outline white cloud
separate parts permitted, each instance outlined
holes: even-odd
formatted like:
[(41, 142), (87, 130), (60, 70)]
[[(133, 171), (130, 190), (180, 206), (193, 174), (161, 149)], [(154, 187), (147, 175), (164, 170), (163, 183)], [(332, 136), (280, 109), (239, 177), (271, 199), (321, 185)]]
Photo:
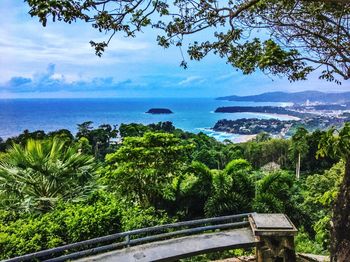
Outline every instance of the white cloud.
[(217, 81), (224, 81), (232, 79), (237, 76), (237, 72), (231, 72), (231, 73), (220, 75), (217, 77), (216, 78)]
[(112, 77), (100, 78), (96, 77), (91, 79), (76, 78), (74, 81), (74, 76), (69, 76), (68, 81), (66, 76), (60, 73), (56, 72), (56, 66), (53, 64), (49, 64), (45, 72), (38, 72), (34, 74), (29, 78), (21, 76), (17, 76), (13, 77), (3, 85), (0, 85), (0, 97), (4, 95), (4, 93), (14, 93), (12, 94), (39, 92), (39, 93), (56, 92), (60, 92), (99, 91), (113, 90), (126, 87), (132, 84), (131, 80), (127, 79), (123, 81), (117, 81)]
[[(342, 86), (318, 80), (313, 74), (307, 81), (290, 84), (288, 80), (273, 77), (274, 81), (260, 72), (248, 76), (236, 71), (222, 59), (212, 54), (201, 62), (190, 62), (188, 70), (184, 70), (178, 66), (182, 58), (178, 48), (174, 47), (164, 50), (155, 44), (156, 32), (151, 29), (147, 29), (135, 39), (119, 35), (114, 38), (102, 58), (95, 56), (93, 48), (89, 44), (89, 40), (100, 41), (105, 40), (109, 37), (98, 33), (87, 23), (74, 23), (70, 25), (62, 23), (48, 23), (47, 27), (43, 28), (36, 18), (30, 18), (28, 5), (22, 1), (0, 0), (0, 37), (0, 97), (4, 97), (4, 91), (9, 92), (8, 88), (12, 85), (12, 91), (24, 92), (28, 91), (40, 93), (39, 97), (46, 92), (51, 96), (56, 88), (62, 93), (72, 90), (77, 94), (79, 89), (87, 95), (104, 91), (104, 85), (109, 92), (114, 92), (114, 88), (124, 86), (125, 96), (136, 96), (141, 93), (147, 96), (204, 96), (245, 95), (270, 91), (298, 91), (310, 89), (325, 91), (341, 91), (350, 90), (350, 81), (344, 81)], [(49, 63), (56, 64), (55, 70), (44, 71)]]
[[(82, 38), (78, 36), (74, 37), (75, 38), (65, 36), (63, 33), (55, 33), (57, 34), (47, 33), (38, 37), (34, 36), (30, 38), (23, 38), (18, 32), (9, 32), (3, 29), (0, 29), (0, 33), (1, 37), (0, 42), (0, 55), (4, 61), (11, 61), (16, 63), (35, 62), (43, 62), (47, 63), (49, 61), (55, 63), (61, 62), (79, 66), (100, 64), (109, 65), (142, 58), (139, 53), (148, 48), (148, 44), (144, 42), (134, 42), (117, 39), (113, 39), (102, 58), (100, 58), (94, 55), (94, 49), (90, 46), (89, 41), (90, 38)], [(138, 51), (138, 55), (135, 55), (134, 51)], [(124, 59), (127, 55), (129, 59)]]
[[(14, 76), (18, 75), (27, 76), (31, 75), (35, 72), (41, 70), (49, 63), (53, 63), (63, 70), (68, 79), (68, 74), (78, 75), (82, 73), (92, 78), (98, 76), (106, 76), (108, 71), (117, 70), (118, 66), (125, 68), (125, 64), (140, 64), (154, 55), (150, 51), (151, 46), (148, 39), (131, 39), (118, 36), (114, 37), (102, 58), (96, 56), (93, 48), (90, 46), (89, 41), (93, 40), (97, 42), (107, 40), (109, 35), (102, 35), (91, 28), (91, 24), (81, 23), (74, 23), (70, 25), (61, 22), (53, 23), (49, 23), (47, 27), (42, 27), (37, 18), (33, 18), (27, 13), (29, 9), (27, 3), (12, 1), (14, 0), (0, 0), (0, 7), (1, 12), (0, 21), (1, 25), (0, 32), (0, 83), (4, 83)], [(109, 67), (111, 70), (104, 70)]]
[(178, 83), (179, 85), (184, 86), (196, 83), (197, 84), (202, 83), (206, 80), (205, 79), (199, 76), (190, 76), (186, 78)]

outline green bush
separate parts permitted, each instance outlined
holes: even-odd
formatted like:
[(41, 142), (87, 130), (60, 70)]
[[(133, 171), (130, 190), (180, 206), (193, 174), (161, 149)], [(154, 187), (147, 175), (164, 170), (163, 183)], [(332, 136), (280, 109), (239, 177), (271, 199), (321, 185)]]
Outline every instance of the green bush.
[(40, 216), (34, 216), (24, 217), (11, 222), (0, 224), (0, 249), (1, 250), (0, 259), (4, 259), (58, 246), (70, 243), (84, 240), (100, 236), (118, 232), (120, 231), (120, 204), (112, 197), (105, 197), (92, 204), (88, 203), (82, 204), (61, 204), (53, 211)]
[(2, 219), (0, 226), (0, 259), (4, 259), (55, 247), (115, 233), (134, 229), (147, 227), (174, 222), (174, 220), (170, 220), (164, 211), (156, 211), (153, 207), (145, 209), (135, 204), (122, 200), (118, 200), (112, 195), (96, 193), (85, 202), (77, 204), (70, 204), (59, 203), (55, 210), (42, 215), (22, 217), (16, 220), (5, 218), (10, 212), (0, 212), (0, 219)]
[(175, 222), (167, 216), (165, 212), (157, 210), (152, 207), (146, 209), (142, 208), (138, 205), (132, 205), (128, 207), (126, 205), (122, 211), (121, 225), (122, 231), (129, 231), (134, 229), (138, 229), (142, 228), (155, 226)]
[(298, 233), (295, 239), (296, 249), (297, 252), (324, 255), (328, 255), (328, 252), (324, 249), (322, 245), (315, 241), (305, 232), (303, 228), (300, 228)]

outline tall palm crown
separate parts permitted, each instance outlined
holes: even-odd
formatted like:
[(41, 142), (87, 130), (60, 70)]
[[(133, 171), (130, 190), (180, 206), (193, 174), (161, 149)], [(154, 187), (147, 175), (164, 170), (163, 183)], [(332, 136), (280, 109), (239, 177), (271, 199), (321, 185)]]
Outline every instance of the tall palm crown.
[(35, 210), (43, 212), (50, 210), (58, 200), (71, 200), (78, 199), (91, 189), (92, 176), (94, 169), (94, 161), (93, 157), (81, 154), (77, 149), (68, 145), (63, 141), (56, 138), (49, 140), (28, 140), (25, 146), (14, 144), (0, 160), (0, 206), (7, 208), (14, 208), (24, 210)]

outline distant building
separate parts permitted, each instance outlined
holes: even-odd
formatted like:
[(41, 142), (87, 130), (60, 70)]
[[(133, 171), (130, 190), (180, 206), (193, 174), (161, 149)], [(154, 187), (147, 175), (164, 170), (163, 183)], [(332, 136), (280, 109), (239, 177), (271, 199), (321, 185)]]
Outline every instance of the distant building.
[(266, 164), (262, 167), (261, 168), (262, 171), (269, 172), (273, 172), (277, 171), (281, 169), (281, 166), (278, 164), (274, 162), (270, 162)]

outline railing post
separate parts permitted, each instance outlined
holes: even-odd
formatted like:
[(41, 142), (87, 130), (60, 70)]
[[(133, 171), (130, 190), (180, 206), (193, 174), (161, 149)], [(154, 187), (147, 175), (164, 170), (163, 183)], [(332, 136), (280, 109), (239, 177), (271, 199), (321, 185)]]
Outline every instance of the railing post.
[(125, 236), (126, 246), (129, 247), (130, 247), (130, 235), (129, 234)]
[(259, 242), (256, 249), (256, 254), (257, 262), (296, 262), (296, 257), (294, 243), (294, 236), (297, 232), (297, 230), (288, 217), (283, 214), (252, 214), (250, 217), (250, 223), (254, 234)]

